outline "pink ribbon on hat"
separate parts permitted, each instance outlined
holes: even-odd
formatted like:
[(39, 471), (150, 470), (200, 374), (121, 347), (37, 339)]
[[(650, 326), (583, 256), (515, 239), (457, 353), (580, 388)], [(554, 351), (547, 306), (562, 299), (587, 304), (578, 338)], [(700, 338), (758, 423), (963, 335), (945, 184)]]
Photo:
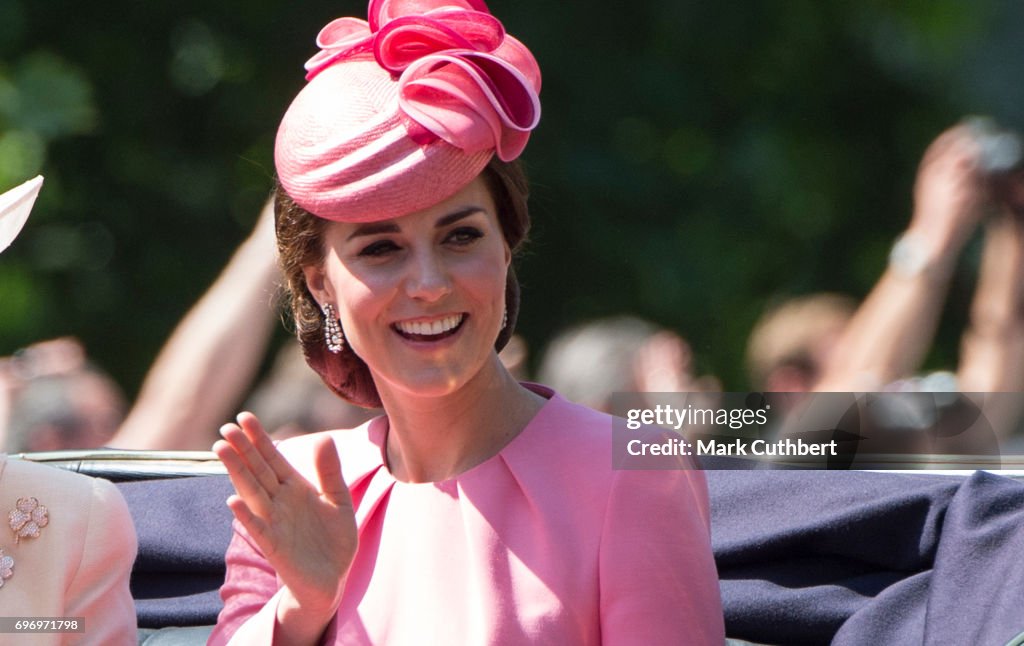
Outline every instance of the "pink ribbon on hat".
[(500, 22), (490, 14), (483, 0), (370, 0), (367, 21), (347, 17), (334, 20), (322, 29), (316, 40), (321, 50), (306, 63), (307, 81), (335, 63), (372, 52), (379, 66), (398, 77), (400, 110), (418, 127), (409, 128), (411, 136), (419, 143), (428, 143), (438, 138), (468, 153), (494, 149), (501, 160), (510, 161), (520, 155), (540, 117), (539, 93), (541, 82), (539, 67), (527, 47), (506, 33)]

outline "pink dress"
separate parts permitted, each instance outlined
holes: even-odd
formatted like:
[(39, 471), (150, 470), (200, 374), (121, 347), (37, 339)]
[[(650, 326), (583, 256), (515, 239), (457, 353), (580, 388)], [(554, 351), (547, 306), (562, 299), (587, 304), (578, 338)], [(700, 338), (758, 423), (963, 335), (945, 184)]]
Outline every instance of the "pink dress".
[[(723, 644), (725, 637), (717, 576), (710, 545), (708, 500), (704, 474), (698, 470), (628, 471), (611, 469), (611, 417), (572, 403), (548, 389), (529, 386), (549, 400), (525, 429), (497, 455), (453, 479), (436, 483), (405, 483), (394, 480), (381, 459), (389, 423), (381, 416), (352, 431), (332, 431), (355, 506), (360, 542), (337, 615), (324, 634), (324, 644), (451, 645), (519, 644), (594, 645)], [(227, 557), (227, 577), (221, 592), (225, 605), (209, 643), (270, 644), (280, 581), (238, 523)], [(302, 473), (313, 474), (310, 435), (285, 441), (280, 448)]]

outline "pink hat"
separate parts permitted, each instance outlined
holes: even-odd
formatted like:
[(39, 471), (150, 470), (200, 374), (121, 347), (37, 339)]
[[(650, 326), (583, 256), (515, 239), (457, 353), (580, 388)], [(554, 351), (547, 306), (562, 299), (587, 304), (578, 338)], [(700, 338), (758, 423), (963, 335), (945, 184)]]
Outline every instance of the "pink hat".
[(275, 158), (278, 176), (284, 190), (299, 206), (318, 216), (332, 220), (363, 222), (392, 218), (432, 206), (457, 192), (481, 172), (495, 152), (505, 162), (518, 158), (540, 116), (540, 69), (525, 45), (505, 33), (501, 23), (489, 13), (483, 0), (370, 0), (367, 22), (354, 18), (340, 18), (323, 27), (316, 41), (321, 51), (306, 63), (308, 83), (287, 110), (276, 137)]

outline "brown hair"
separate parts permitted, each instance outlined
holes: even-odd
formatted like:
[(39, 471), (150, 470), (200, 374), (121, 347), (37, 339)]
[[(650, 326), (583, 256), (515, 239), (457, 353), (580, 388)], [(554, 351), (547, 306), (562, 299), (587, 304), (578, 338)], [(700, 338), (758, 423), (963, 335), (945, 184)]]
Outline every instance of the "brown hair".
[[(306, 361), (332, 391), (354, 404), (371, 408), (380, 406), (381, 402), (367, 365), (345, 344), (341, 352), (336, 354), (329, 352), (324, 341), (323, 318), (318, 304), (307, 288), (303, 267), (321, 264), (324, 256), (323, 237), (329, 221), (314, 215), (297, 205), (278, 183), (275, 200), (275, 223), (280, 265), (285, 279), (286, 299)], [(514, 255), (526, 240), (530, 225), (527, 206), (528, 183), (520, 162), (503, 162), (494, 156), (482, 173), (496, 205), (498, 221), (506, 242)], [(506, 285), (507, 325), (502, 328), (495, 343), (496, 350), (503, 348), (512, 335), (519, 310), (519, 287), (514, 270), (510, 265)]]
[(856, 311), (856, 302), (851, 297), (833, 293), (818, 293), (791, 298), (768, 309), (755, 325), (749, 337), (746, 355), (749, 375), (754, 389), (764, 389), (773, 371), (783, 367), (795, 368), (811, 383), (817, 380), (823, 367), (815, 354), (815, 346), (825, 336), (843, 329)]

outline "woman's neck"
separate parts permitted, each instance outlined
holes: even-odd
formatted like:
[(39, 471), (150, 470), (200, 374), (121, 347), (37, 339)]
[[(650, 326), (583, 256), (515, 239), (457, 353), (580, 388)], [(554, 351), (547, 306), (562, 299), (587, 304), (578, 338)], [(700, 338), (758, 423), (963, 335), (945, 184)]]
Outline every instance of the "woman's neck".
[(396, 479), (406, 482), (437, 482), (452, 478), (493, 457), (523, 430), (547, 400), (517, 383), (494, 355), (493, 363), (484, 368), (459, 390), (443, 397), (421, 397), (387, 388), (379, 388), (389, 422), (386, 452), (388, 468)]

